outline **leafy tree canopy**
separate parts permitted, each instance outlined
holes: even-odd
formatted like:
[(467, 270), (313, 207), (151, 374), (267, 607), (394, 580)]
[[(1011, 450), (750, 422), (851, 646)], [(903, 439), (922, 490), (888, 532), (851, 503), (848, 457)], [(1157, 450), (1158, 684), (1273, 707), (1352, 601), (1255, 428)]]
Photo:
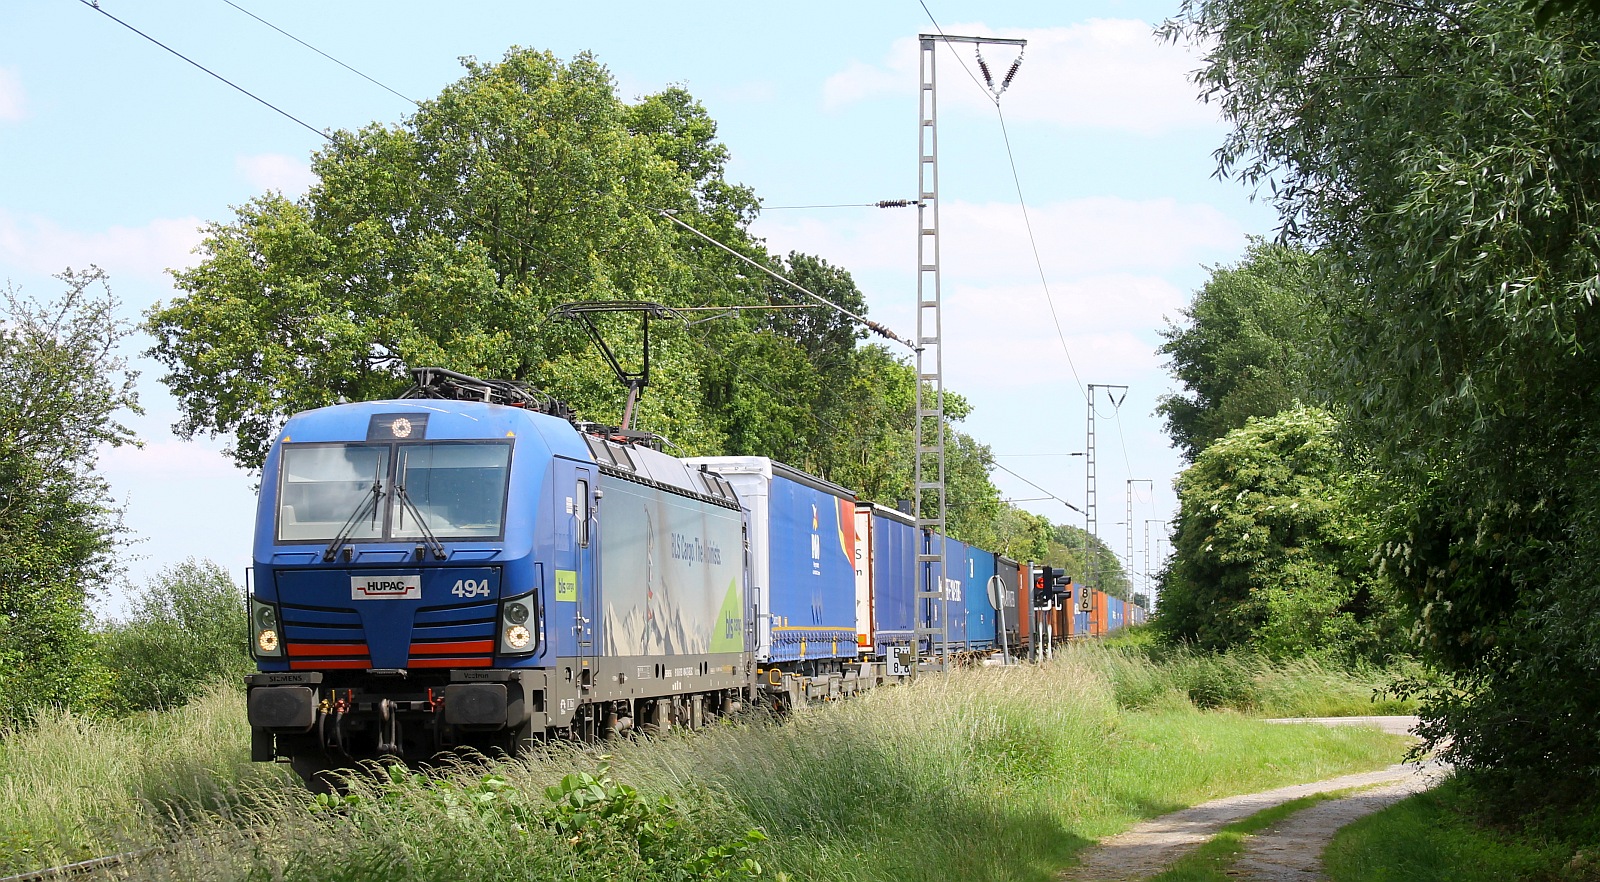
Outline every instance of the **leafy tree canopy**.
[[(640, 402), (633, 425), (665, 436), (683, 453), (771, 455), (891, 505), (910, 496), (915, 377), (912, 367), (880, 346), (857, 346), (863, 335), (849, 318), (813, 305), (663, 216), (664, 210), (859, 315), (865, 301), (847, 271), (813, 255), (771, 256), (745, 232), (756, 206), (753, 194), (723, 178), (728, 154), (705, 110), (682, 88), (625, 103), (604, 68), (586, 54), (565, 63), (546, 53), (513, 48), (498, 65), (467, 61), (465, 76), (399, 124), (338, 133), (312, 160), (317, 183), (297, 202), (269, 192), (237, 209), (233, 221), (208, 225), (198, 267), (173, 273), (182, 296), (148, 313), (153, 349), (182, 408), (179, 432), (230, 435), (236, 462), (258, 468), (280, 425), (294, 412), (345, 401), (391, 397), (408, 387), (407, 368), (432, 364), (471, 374), (527, 380), (601, 422), (620, 420), (625, 393), (580, 327), (546, 319), (551, 308), (569, 301), (646, 300), (678, 307), (777, 305), (810, 307), (656, 321), (651, 328), (651, 384)], [(1007, 515), (987, 474), (993, 461), (987, 447), (952, 429), (948, 444), (952, 535), (975, 542), (1000, 543), (999, 520)], [(636, 316), (596, 320), (613, 351), (637, 366), (642, 337)], [(954, 421), (969, 412), (965, 400), (947, 392), (946, 411)]]
[[(1418, 638), (1434, 660), (1461, 677), (1432, 707), (1432, 735), (1454, 734), (1453, 757), (1463, 769), (1500, 770), (1512, 785), (1494, 791), (1544, 797), (1556, 769), (1600, 775), (1600, 746), (1584, 733), (1600, 728), (1600, 698), (1591, 686), (1600, 649), (1600, 627), (1584, 602), (1600, 561), (1586, 535), (1600, 478), (1593, 452), (1600, 447), (1600, 325), (1594, 320), (1600, 261), (1600, 19), (1570, 15), (1541, 28), (1518, 2), (1274, 3), (1263, 0), (1191, 2), (1169, 29), (1208, 48), (1199, 83), (1234, 126), (1219, 154), (1223, 170), (1271, 188), (1287, 234), (1313, 242), (1353, 286), (1329, 308), (1334, 387), (1353, 427), (1373, 445), (1384, 480), (1389, 524), (1381, 561), (1419, 616)], [(1572, 618), (1560, 640), (1544, 624), (1553, 615)], [(1509, 711), (1518, 719), (1550, 721), (1537, 729), (1503, 724)]]
[[(1112, 596), (1127, 600), (1132, 598), (1132, 583), (1120, 556), (1098, 536), (1091, 536), (1082, 528), (1070, 525), (1049, 525), (1046, 550), (1039, 560), (1064, 570), (1074, 582), (1085, 583)], [(1086, 565), (1085, 547), (1087, 539), (1089, 552)]]
[[(269, 192), (238, 208), (233, 222), (208, 224), (199, 266), (173, 274), (183, 296), (148, 313), (153, 349), (183, 410), (179, 432), (233, 435), (233, 457), (245, 467), (258, 467), (278, 426), (293, 412), (343, 401), (391, 397), (408, 386), (407, 368), (431, 363), (469, 373), (531, 381), (596, 418), (619, 417), (623, 394), (579, 327), (546, 320), (552, 306), (576, 300), (649, 300), (682, 306), (748, 301), (759, 286), (729, 269), (731, 258), (679, 230), (659, 213), (672, 209), (717, 237), (741, 243), (754, 197), (721, 179), (727, 155), (702, 107), (676, 88), (629, 106), (617, 98), (608, 71), (586, 55), (564, 64), (548, 54), (513, 48), (499, 65), (467, 61), (467, 75), (399, 124), (339, 132), (312, 159), (317, 183), (297, 202)], [(642, 405), (641, 422), (692, 450), (719, 446), (722, 426), (703, 410), (697, 363), (716, 342), (668, 327), (653, 335), (653, 390)], [(619, 352), (637, 352), (637, 323), (620, 317), (606, 326)]]
[(1185, 392), (1163, 397), (1156, 410), (1165, 417), (1168, 434), (1191, 462), (1210, 443), (1244, 424), (1248, 418), (1270, 416), (1291, 406), (1295, 400), (1313, 401), (1314, 360), (1326, 346), (1327, 329), (1324, 308), (1326, 277), (1316, 256), (1298, 247), (1254, 240), (1239, 265), (1212, 267), (1210, 278), (1183, 312), (1184, 325), (1171, 324), (1161, 333), (1167, 342), (1159, 349)]
[(120, 512), (110, 499), (107, 484), (94, 472), (99, 446), (135, 443), (134, 433), (119, 421), (124, 413), (139, 411), (132, 373), (117, 348), (133, 329), (117, 317), (118, 305), (101, 270), (92, 269), (58, 275), (66, 289), (59, 298), (43, 302), (6, 288), (0, 322), (0, 406), (0, 566), (0, 720), (45, 703), (85, 707), (97, 699), (103, 683), (87, 631), (89, 598), (112, 584), (122, 572), (115, 551), (119, 545)]

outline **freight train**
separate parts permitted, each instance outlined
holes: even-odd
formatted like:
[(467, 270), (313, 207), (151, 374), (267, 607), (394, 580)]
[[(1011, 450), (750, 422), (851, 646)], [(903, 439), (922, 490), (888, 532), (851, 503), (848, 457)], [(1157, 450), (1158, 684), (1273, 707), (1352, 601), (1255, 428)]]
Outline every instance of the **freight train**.
[[(595, 738), (640, 729), (694, 728), (752, 702), (778, 707), (844, 696), (883, 684), (914, 643), (923, 660), (1042, 652), (1050, 641), (1134, 623), (1143, 611), (1106, 596), (1035, 597), (1030, 566), (918, 528), (908, 514), (858, 500), (852, 491), (763, 457), (669, 457), (651, 435), (576, 422), (567, 408), (524, 387), (425, 367), (404, 399), (336, 405), (295, 415), (285, 424), (263, 464), (248, 602), (256, 673), (247, 677), (253, 761), (287, 761), (314, 787), (329, 770), (384, 756), (420, 761), (456, 748), (512, 752), (552, 736)], [(923, 561), (945, 543), (945, 605), (925, 596), (938, 565)], [(939, 629), (943, 642), (917, 632), (919, 622)]]

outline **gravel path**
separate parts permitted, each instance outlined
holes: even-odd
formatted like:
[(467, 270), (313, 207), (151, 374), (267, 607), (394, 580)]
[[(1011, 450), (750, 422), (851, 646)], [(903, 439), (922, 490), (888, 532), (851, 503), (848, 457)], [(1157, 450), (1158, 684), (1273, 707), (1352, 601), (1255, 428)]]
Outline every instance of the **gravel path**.
[(1322, 872), (1321, 855), (1337, 831), (1349, 823), (1394, 804), (1402, 799), (1435, 786), (1449, 773), (1447, 767), (1435, 762), (1424, 763), (1405, 779), (1343, 798), (1319, 803), (1297, 813), (1248, 839), (1245, 853), (1234, 866), (1232, 876), (1259, 882), (1318, 882), (1326, 879)]
[[(1082, 855), (1082, 862), (1061, 875), (1062, 882), (1120, 882), (1144, 879), (1166, 870), (1171, 863), (1218, 833), (1222, 827), (1263, 810), (1297, 798), (1342, 789), (1380, 785), (1371, 794), (1396, 792), (1390, 802), (1431, 786), (1439, 777), (1438, 767), (1430, 765), (1395, 765), (1381, 771), (1348, 775), (1319, 782), (1290, 786), (1253, 794), (1223, 798), (1140, 823), (1124, 833), (1105, 840)], [(1288, 820), (1257, 838), (1268, 842), (1260, 872), (1268, 872), (1267, 860), (1284, 862), (1309, 851), (1313, 873), (1320, 867), (1320, 853), (1335, 830), (1354, 819), (1389, 804), (1374, 798), (1364, 802), (1351, 802), (1369, 796), (1365, 794), (1320, 804), (1297, 814), (1295, 819), (1326, 806), (1346, 806), (1347, 812), (1371, 805), (1343, 820), (1334, 812), (1321, 827), (1309, 827), (1300, 840), (1274, 839), (1279, 830), (1293, 834)], [(1403, 734), (1416, 724), (1415, 717), (1366, 717), (1271, 721), (1335, 725), (1366, 724)], [(1310, 880), (1317, 877), (1297, 868), (1292, 875), (1265, 875), (1249, 878)]]
[(1391, 734), (1407, 735), (1412, 733), (1421, 721), (1418, 716), (1386, 716), (1327, 717), (1319, 718), (1273, 718), (1262, 721), (1277, 724), (1315, 724), (1327, 726), (1337, 726), (1358, 725), (1373, 726)]

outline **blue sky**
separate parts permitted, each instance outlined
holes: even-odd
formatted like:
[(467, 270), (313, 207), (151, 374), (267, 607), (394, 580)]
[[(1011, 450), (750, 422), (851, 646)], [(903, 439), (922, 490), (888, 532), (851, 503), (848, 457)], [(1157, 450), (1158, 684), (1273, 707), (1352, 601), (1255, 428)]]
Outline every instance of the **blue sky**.
[[(1122, 551), (1127, 479), (1151, 479), (1155, 489), (1137, 488), (1135, 553), (1142, 557), (1144, 520), (1167, 518), (1175, 504), (1170, 483), (1181, 464), (1150, 412), (1172, 383), (1161, 368), (1158, 331), (1206, 278), (1204, 266), (1237, 260), (1249, 235), (1270, 235), (1274, 217), (1239, 185), (1213, 179), (1211, 154), (1225, 130), (1184, 76), (1197, 65), (1192, 49), (1160, 43), (1150, 32), (1177, 4), (1149, 2), (927, 2), (948, 33), (1027, 38), (1027, 56), (1002, 106), (1060, 332), (1059, 336), (1032, 256), (995, 111), (957, 62), (973, 66), (972, 48), (940, 50), (939, 71), (947, 383), (977, 406), (964, 428), (1001, 454), (1000, 463), (1082, 507), (1085, 493), (1083, 457), (1086, 412), (1081, 383), (1126, 384), (1131, 388), (1119, 412), (1101, 403), (1098, 427), (1099, 533)], [(241, 6), (412, 98), (427, 98), (460, 75), (459, 56), (497, 59), (513, 44), (568, 56), (589, 50), (610, 68), (625, 99), (681, 83), (704, 102), (734, 156), (728, 173), (773, 206), (868, 202), (916, 195), (916, 35), (933, 27), (916, 1), (787, 4), (478, 2), (458, 4), (236, 0)], [(166, 268), (191, 264), (199, 228), (269, 187), (298, 195), (308, 184), (307, 158), (321, 139), (140, 38), (79, 0), (9, 0), (0, 13), (0, 278), (39, 297), (59, 291), (53, 272), (94, 263), (106, 269), (131, 318), (173, 294)], [(153, 363), (136, 358), (147, 415), (135, 421), (146, 446), (105, 452), (101, 464), (139, 539), (128, 571), (136, 582), (189, 555), (213, 558), (239, 574), (248, 561), (254, 481), (217, 453), (227, 439), (181, 442), (169, 432), (177, 413)], [(222, 0), (100, 0), (106, 10), (320, 129), (398, 122), (411, 105), (271, 30)], [(811, 251), (853, 271), (876, 317), (910, 336), (913, 325), (915, 236), (912, 210), (768, 210), (754, 228), (774, 249)], [(1021, 503), (1059, 522), (1082, 524), (1082, 517), (1049, 500)], [(995, 481), (1009, 498), (1042, 495), (1005, 472)], [(984, 53), (995, 67), (1009, 66), (1011, 51), (997, 47)], [(127, 351), (135, 358), (150, 342), (137, 337)]]

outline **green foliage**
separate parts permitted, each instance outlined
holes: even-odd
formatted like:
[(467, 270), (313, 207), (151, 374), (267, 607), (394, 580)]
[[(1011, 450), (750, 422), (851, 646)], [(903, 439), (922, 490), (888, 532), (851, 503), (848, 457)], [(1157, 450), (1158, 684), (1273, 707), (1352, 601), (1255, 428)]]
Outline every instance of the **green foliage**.
[(986, 546), (1011, 559), (1020, 562), (1034, 561), (1039, 562), (1050, 560), (1052, 531), (1054, 527), (1047, 518), (1023, 510), (1008, 504), (1003, 507), (995, 523), (996, 543), (992, 546)]
[[(297, 202), (270, 191), (236, 209), (232, 221), (208, 224), (198, 266), (173, 273), (181, 296), (147, 313), (152, 349), (181, 408), (180, 434), (230, 435), (234, 460), (257, 469), (278, 428), (292, 413), (336, 403), (396, 396), (409, 385), (406, 369), (426, 365), (531, 382), (599, 422), (620, 422), (626, 394), (580, 326), (546, 318), (552, 307), (571, 301), (648, 300), (671, 306), (806, 306), (653, 322), (650, 378), (632, 426), (664, 435), (684, 454), (769, 455), (891, 505), (910, 496), (916, 383), (913, 368), (880, 346), (857, 346), (863, 334), (854, 322), (759, 274), (662, 215), (663, 209), (854, 313), (865, 314), (864, 298), (847, 271), (808, 254), (770, 255), (746, 233), (757, 204), (752, 193), (723, 179), (728, 155), (706, 110), (680, 87), (626, 104), (605, 68), (585, 54), (564, 63), (549, 54), (513, 48), (498, 65), (467, 60), (465, 76), (399, 124), (338, 133), (311, 161), (318, 183)], [(993, 545), (1006, 512), (989, 478), (989, 448), (952, 429), (949, 439), (950, 531), (958, 538)], [(636, 316), (596, 317), (601, 333), (623, 364), (638, 367), (643, 339)], [(946, 411), (955, 421), (969, 412), (960, 396), (946, 393)]]
[[(557, 743), (521, 758), (443, 765), (425, 777), (399, 767), (352, 777), (345, 796), (311, 799), (283, 766), (249, 763), (243, 690), (221, 688), (175, 710), (116, 719), (47, 712), (30, 728), (6, 733), (0, 756), (0, 870), (16, 874), (82, 857), (165, 845), (149, 858), (119, 869), (131, 878), (345, 882), (453, 880), (745, 878), (748, 858), (776, 878), (889, 880), (931, 878), (1024, 882), (1052, 877), (1083, 847), (1144, 818), (1229, 793), (1251, 791), (1387, 765), (1404, 749), (1391, 737), (1366, 728), (1274, 727), (1231, 713), (1202, 713), (1186, 702), (1120, 709), (1110, 681), (1132, 666), (1152, 663), (1091, 646), (1063, 652), (1047, 665), (967, 670), (800, 711), (781, 721), (745, 719), (682, 737), (619, 740), (603, 747)], [(650, 827), (651, 851), (630, 832)]]
[[(726, 302), (752, 294), (755, 284), (726, 271), (729, 257), (686, 239), (657, 209), (674, 209), (718, 237), (741, 242), (751, 196), (719, 180), (727, 156), (702, 108), (678, 88), (630, 106), (617, 99), (609, 72), (587, 55), (564, 64), (548, 54), (512, 48), (498, 65), (467, 60), (465, 76), (400, 124), (340, 133), (312, 158), (317, 184), (297, 203), (270, 192), (238, 208), (234, 222), (209, 224), (197, 267), (173, 273), (183, 296), (148, 313), (153, 349), (182, 408), (181, 433), (232, 434), (236, 461), (257, 467), (278, 425), (293, 412), (337, 402), (390, 397), (406, 388), (408, 367), (433, 363), (473, 374), (529, 380), (598, 419), (619, 418), (624, 394), (579, 326), (544, 318), (559, 302), (645, 298), (676, 306)], [(639, 420), (689, 450), (714, 449), (721, 438), (716, 420), (703, 412), (696, 339), (666, 324), (654, 337), (652, 386)], [(614, 350), (638, 353), (637, 319), (602, 321)]]
[(1278, 658), (1314, 653), (1379, 658), (1392, 647), (1392, 605), (1386, 602), (1368, 563), (1374, 548), (1356, 492), (1363, 475), (1338, 448), (1336, 420), (1325, 411), (1299, 406), (1267, 419), (1254, 419), (1207, 448), (1178, 480), (1180, 509), (1174, 537), (1175, 556), (1164, 577), (1161, 608), (1155, 623), (1169, 642), (1189, 642), (1208, 651), (1249, 646)]
[(1393, 685), (1408, 668), (1384, 670), (1361, 664), (1344, 665), (1309, 657), (1276, 659), (1246, 650), (1223, 653), (1198, 651), (1188, 646), (1139, 645), (1107, 640), (1100, 655), (1090, 656), (1097, 668), (1111, 681), (1118, 705), (1135, 711), (1190, 705), (1204, 709), (1223, 709), (1270, 717), (1325, 717), (1416, 713), (1415, 702), (1393, 696)]
[(360, 787), (343, 794), (317, 794), (307, 807), (314, 816), (339, 816), (368, 829), (398, 823), (424, 824), (427, 818), (442, 814), (461, 823), (487, 825), (492, 834), (525, 839), (541, 829), (551, 831), (576, 861), (619, 876), (665, 882), (694, 882), (763, 876), (762, 866), (749, 852), (768, 837), (756, 828), (728, 841), (709, 841), (667, 796), (647, 800), (634, 788), (613, 780), (604, 761), (596, 774), (575, 771), (543, 791), (550, 804), (537, 805), (520, 785), (495, 772), (470, 779), (423, 775), (395, 765), (382, 769), (375, 787)]
[(1600, 20), (1575, 14), (1539, 28), (1521, 3), (1373, 4), (1215, 0), (1189, 6), (1171, 28), (1209, 47), (1199, 82), (1235, 127), (1219, 153), (1222, 168), (1254, 183), (1270, 183), (1287, 234), (1314, 241), (1341, 277), (1360, 281), (1330, 305), (1335, 387), (1350, 424), (1375, 450), (1388, 528), (1380, 544), (1382, 564), (1418, 618), (1417, 642), (1457, 679), (1434, 694), (1429, 735), (1454, 738), (1447, 753), (1460, 767), (1502, 774), (1501, 799), (1570, 800), (1600, 771), (1600, 697), (1591, 686), (1600, 644), (1591, 604), (1595, 555), (1596, 450), (1600, 448), (1600, 327), (1594, 320), (1600, 265)]
[(181, 705), (206, 692), (218, 680), (233, 682), (255, 668), (250, 652), (244, 593), (221, 566), (211, 561), (190, 559), (164, 569), (131, 598), (129, 619), (104, 626), (101, 635), (101, 656), (112, 677), (109, 703), (118, 710), (149, 710)]
[(27, 298), (7, 287), (0, 324), (0, 412), (0, 572), (0, 725), (46, 703), (88, 708), (97, 700), (104, 683), (88, 632), (87, 600), (113, 583), (122, 571), (114, 553), (119, 545), (120, 512), (110, 499), (108, 485), (94, 472), (99, 446), (135, 443), (132, 431), (117, 421), (123, 411), (138, 412), (134, 376), (116, 350), (132, 329), (116, 317), (118, 305), (101, 270), (95, 269), (58, 275), (67, 288), (58, 299), (46, 302)]
[[(1329, 878), (1337, 882), (1385, 882), (1390, 879), (1411, 882), (1503, 882), (1507, 880), (1593, 880), (1598, 870), (1593, 835), (1575, 837), (1546, 829), (1515, 831), (1494, 825), (1481, 815), (1482, 796), (1470, 783), (1457, 778), (1340, 829), (1325, 851), (1324, 861)], [(1591, 811), (1585, 820), (1592, 824), (1596, 819)]]
[(1173, 441), (1192, 462), (1205, 447), (1235, 429), (1242, 428), (1249, 417), (1269, 417), (1301, 400), (1312, 401), (1317, 353), (1326, 348), (1327, 318), (1322, 311), (1328, 277), (1317, 256), (1294, 246), (1268, 243), (1255, 239), (1239, 265), (1211, 267), (1211, 276), (1182, 314), (1185, 325), (1170, 324), (1161, 334), (1167, 341), (1160, 350), (1185, 393), (1163, 396), (1157, 408)]
[(83, 714), (57, 707), (38, 710), (27, 723), (0, 731), (0, 874), (16, 874), (181, 838), (186, 825), (213, 815), (234, 813), (301, 786), (285, 765), (249, 763), (244, 691), (236, 684), (216, 686), (187, 705), (167, 712), (115, 717), (98, 713)]

